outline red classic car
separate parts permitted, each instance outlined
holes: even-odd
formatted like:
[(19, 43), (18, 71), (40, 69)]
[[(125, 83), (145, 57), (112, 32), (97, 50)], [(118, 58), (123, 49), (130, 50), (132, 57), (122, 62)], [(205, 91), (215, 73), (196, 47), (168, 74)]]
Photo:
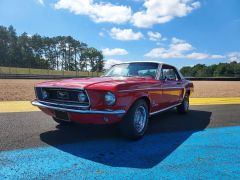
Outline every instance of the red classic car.
[(61, 124), (65, 124), (73, 122), (99, 124), (117, 123), (122, 133), (128, 137), (137, 139), (143, 136), (147, 127), (149, 117), (160, 112), (176, 107), (179, 113), (187, 113), (189, 106), (189, 97), (193, 90), (193, 84), (184, 78), (176, 68), (167, 64), (156, 62), (132, 62), (130, 63), (123, 63), (112, 66), (102, 77), (88, 78), (79, 78), (60, 80), (49, 81), (37, 84), (35, 88), (36, 98), (31, 104), (39, 107), (42, 111), (51, 116), (57, 122)]

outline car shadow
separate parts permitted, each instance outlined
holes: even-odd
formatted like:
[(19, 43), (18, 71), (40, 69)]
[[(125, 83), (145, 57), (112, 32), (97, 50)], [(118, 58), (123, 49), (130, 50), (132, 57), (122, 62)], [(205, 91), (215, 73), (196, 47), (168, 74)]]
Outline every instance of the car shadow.
[(151, 168), (158, 164), (168, 156), (193, 134), (206, 128), (210, 122), (211, 112), (194, 110), (190, 110), (188, 114), (184, 115), (180, 115), (173, 110), (171, 110), (151, 117), (147, 132), (143, 139), (136, 141), (132, 141), (122, 138), (115, 126), (106, 126), (80, 125), (76, 124), (69, 126), (57, 126), (57, 130), (45, 132), (40, 135), (41, 140), (58, 149), (76, 156), (82, 158), (106, 165), (117, 167), (147, 168)]

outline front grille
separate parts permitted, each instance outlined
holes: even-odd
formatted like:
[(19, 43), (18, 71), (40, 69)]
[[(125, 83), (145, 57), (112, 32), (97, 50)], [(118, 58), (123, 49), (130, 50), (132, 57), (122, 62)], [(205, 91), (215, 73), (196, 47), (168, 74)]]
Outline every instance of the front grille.
[[(39, 99), (43, 101), (51, 102), (58, 103), (56, 102), (63, 103), (69, 105), (74, 105), (74, 104), (78, 105), (89, 106), (89, 99), (87, 93), (83, 90), (76, 89), (58, 88), (46, 88), (42, 87), (44, 88), (36, 88), (36, 93)], [(86, 96), (87, 97), (85, 101), (84, 102), (80, 102), (78, 98), (79, 93), (84, 93)], [(43, 92), (46, 91), (47, 93), (47, 98), (44, 98), (43, 96)]]

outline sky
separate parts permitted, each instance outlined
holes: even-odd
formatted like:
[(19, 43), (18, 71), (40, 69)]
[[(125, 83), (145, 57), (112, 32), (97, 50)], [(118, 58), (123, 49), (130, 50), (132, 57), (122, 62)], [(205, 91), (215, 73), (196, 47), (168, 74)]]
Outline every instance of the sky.
[(174, 65), (179, 68), (186, 66), (192, 66), (199, 63), (208, 65), (223, 62), (240, 61), (240, 0), (0, 0), (0, 25), (6, 26), (13, 25), (19, 35), (26, 31), (29, 35), (38, 34), (51, 37), (61, 35), (69, 35), (82, 42), (87, 43), (90, 47), (94, 47), (102, 51), (104, 55), (105, 63), (107, 67), (115, 63), (130, 61), (156, 61), (165, 62)]

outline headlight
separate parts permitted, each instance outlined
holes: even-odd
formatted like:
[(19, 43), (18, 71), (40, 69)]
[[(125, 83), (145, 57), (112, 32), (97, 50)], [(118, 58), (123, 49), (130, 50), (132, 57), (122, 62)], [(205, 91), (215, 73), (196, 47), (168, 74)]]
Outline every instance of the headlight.
[(47, 99), (48, 97), (48, 93), (44, 90), (42, 90), (42, 97), (43, 99)]
[(108, 91), (105, 95), (105, 101), (107, 105), (113, 105), (115, 103), (116, 99), (115, 95), (113, 93), (109, 92)]
[(79, 102), (85, 102), (87, 99), (87, 97), (85, 93), (84, 92), (80, 92), (78, 95), (78, 98)]

